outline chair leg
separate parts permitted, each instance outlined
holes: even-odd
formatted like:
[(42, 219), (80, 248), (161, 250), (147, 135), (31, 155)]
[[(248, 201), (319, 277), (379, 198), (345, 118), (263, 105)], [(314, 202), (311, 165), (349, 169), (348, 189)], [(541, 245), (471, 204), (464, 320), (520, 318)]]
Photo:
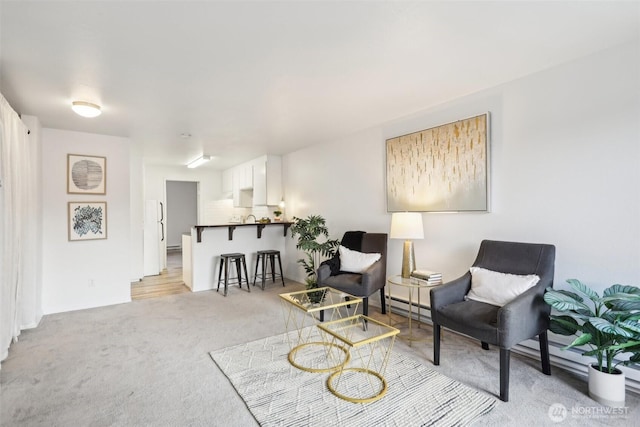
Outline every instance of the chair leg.
[(440, 344), (441, 326), (434, 323), (433, 326), (433, 361), (434, 365), (440, 365)]
[(267, 269), (266, 270), (267, 263), (268, 259), (267, 261), (268, 256), (265, 253), (262, 258), (262, 266), (261, 273), (262, 271), (261, 281), (261, 285), (263, 291), (265, 288), (266, 275)]
[(506, 349), (500, 348), (500, 399), (505, 402), (508, 402), (509, 398), (509, 380), (510, 358), (510, 350)]
[(241, 259), (242, 264), (244, 272), (245, 278), (246, 283), (248, 292), (251, 292), (251, 289), (249, 285), (249, 278), (247, 270), (246, 260), (244, 256)]
[(490, 349), (489, 344), (485, 342), (481, 342), (482, 349), (484, 350), (488, 350)]
[(280, 270), (280, 274), (283, 287), (285, 286), (284, 276), (282, 267), (280, 254), (277, 254), (279, 268)]
[(366, 298), (363, 298), (363, 303), (362, 301), (363, 306), (363, 310), (362, 312), (364, 316), (368, 316), (368, 297), (364, 297)]
[(551, 375), (551, 370), (549, 350), (548, 339), (547, 331), (546, 330), (539, 335), (539, 341), (541, 357), (542, 365), (542, 370), (545, 375)]
[(236, 269), (238, 284), (240, 289), (242, 289), (242, 280), (241, 265), (241, 261), (240, 259), (236, 259), (234, 262)]
[(386, 314), (386, 300), (385, 296), (384, 285), (380, 290), (381, 311), (382, 315)]
[(218, 292), (219, 292), (221, 277), (222, 279), (222, 274), (224, 262), (224, 259), (221, 257), (220, 261), (218, 278), (217, 291)]
[(228, 288), (229, 268), (229, 264), (231, 263), (230, 259), (227, 259), (225, 263), (224, 282), (224, 296), (226, 297), (228, 292)]
[(259, 262), (260, 258), (260, 255), (258, 254), (256, 254), (256, 261), (255, 265), (254, 274), (253, 286), (255, 286), (257, 277), (258, 267)]
[(269, 257), (271, 269), (271, 273), (272, 283), (275, 283), (275, 255), (271, 254)]

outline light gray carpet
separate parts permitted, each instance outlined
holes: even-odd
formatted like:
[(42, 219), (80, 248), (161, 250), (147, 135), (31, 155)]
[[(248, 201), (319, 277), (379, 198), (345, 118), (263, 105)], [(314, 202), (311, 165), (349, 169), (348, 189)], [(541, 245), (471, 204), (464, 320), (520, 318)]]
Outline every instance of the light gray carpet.
[[(45, 316), (38, 328), (23, 332), (18, 343), (13, 344), (0, 370), (0, 426), (257, 426), (254, 418), (222, 372), (214, 367), (208, 352), (285, 332), (278, 293), (302, 289), (301, 285), (287, 283), (286, 288), (270, 284), (264, 292), (257, 289), (249, 294), (233, 286), (226, 298), (215, 292), (190, 293), (99, 308)], [(556, 367), (551, 377), (541, 374), (539, 362), (515, 355), (512, 359), (510, 403), (498, 402), (495, 408), (481, 419), (482, 425), (499, 426), (559, 425), (563, 426), (606, 425), (636, 425), (640, 416), (637, 397), (627, 393), (628, 413), (625, 418), (605, 418), (594, 420), (569, 416), (562, 424), (554, 424), (548, 416), (549, 406), (558, 402), (569, 409), (575, 406), (589, 407), (598, 406), (587, 395), (586, 378), (576, 377)], [(477, 343), (444, 331), (440, 367), (432, 366), (432, 346), (422, 342), (410, 349), (404, 341), (396, 342), (396, 348), (410, 354), (430, 368), (475, 389), (495, 396), (499, 391), (497, 350), (482, 351)], [(376, 307), (370, 307), (371, 314), (380, 313)]]
[[(470, 425), (482, 415), (490, 411), (496, 404), (495, 398), (464, 385), (430, 369), (425, 364), (402, 352), (392, 350), (384, 371), (384, 377), (388, 385), (386, 393), (377, 401), (366, 403), (351, 403), (337, 397), (328, 390), (326, 383), (329, 373), (313, 373), (297, 369), (290, 364), (287, 358), (290, 348), (288, 339), (282, 334), (211, 352), (212, 358), (229, 379), (261, 426), (341, 426), (358, 427), (381, 426), (408, 426), (412, 425), (433, 426)], [(381, 390), (381, 383), (376, 379), (370, 383), (371, 377), (349, 372), (343, 378), (333, 384), (340, 384), (340, 391), (347, 396), (372, 397)], [(321, 350), (309, 352), (295, 361), (305, 366), (317, 365), (315, 359), (325, 359), (325, 349), (320, 346), (313, 346)], [(369, 349), (363, 349), (366, 366), (380, 368), (386, 353), (371, 352), (373, 360), (369, 359)], [(350, 361), (345, 365), (349, 368), (364, 366), (354, 350)], [(310, 341), (323, 341), (317, 332), (311, 335)], [(318, 329), (311, 326), (312, 333)], [(296, 333), (290, 332), (290, 339)]]

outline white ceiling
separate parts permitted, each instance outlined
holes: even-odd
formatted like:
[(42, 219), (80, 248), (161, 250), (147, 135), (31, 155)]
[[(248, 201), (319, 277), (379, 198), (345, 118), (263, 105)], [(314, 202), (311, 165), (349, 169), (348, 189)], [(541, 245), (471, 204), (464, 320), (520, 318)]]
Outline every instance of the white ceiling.
[[(203, 153), (220, 157), (208, 166), (221, 169), (266, 153), (281, 154), (361, 130), (639, 37), (640, 2), (406, 2), (260, 1), (256, 2), (172, 1), (0, 1), (0, 90), (19, 113), (37, 116), (45, 127), (129, 137), (142, 147), (147, 163), (181, 165)], [(100, 103), (104, 113), (96, 119), (82, 119), (69, 109), (72, 99)], [(186, 132), (193, 136), (186, 139), (179, 136)]]

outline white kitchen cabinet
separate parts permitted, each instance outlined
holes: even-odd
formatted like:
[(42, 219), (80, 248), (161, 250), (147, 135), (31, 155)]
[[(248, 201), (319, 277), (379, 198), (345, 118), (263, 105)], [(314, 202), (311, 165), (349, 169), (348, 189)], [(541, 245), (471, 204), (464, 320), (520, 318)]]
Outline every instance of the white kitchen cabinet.
[(265, 155), (253, 161), (254, 180), (253, 185), (253, 206), (277, 206), (280, 202), (282, 198), (282, 164), (280, 156), (270, 155)]
[(252, 162), (247, 162), (233, 168), (233, 207), (252, 207), (253, 193), (253, 166)]
[(282, 162), (280, 156), (270, 155), (266, 155), (229, 169), (223, 172), (222, 181), (222, 193), (233, 193), (233, 207), (273, 206), (277, 206), (280, 202), (282, 198)]
[(223, 170), (222, 177), (222, 193), (227, 195), (233, 193), (233, 168), (231, 168), (224, 171)]
[(238, 180), (238, 188), (241, 190), (249, 190), (253, 188), (253, 166), (252, 162), (248, 162), (240, 165), (235, 168), (236, 172), (236, 176)]

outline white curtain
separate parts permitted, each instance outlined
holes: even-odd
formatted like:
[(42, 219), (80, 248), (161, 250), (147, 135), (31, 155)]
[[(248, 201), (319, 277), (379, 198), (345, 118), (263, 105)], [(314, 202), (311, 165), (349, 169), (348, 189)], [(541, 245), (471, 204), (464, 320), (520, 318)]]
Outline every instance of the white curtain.
[(9, 347), (12, 341), (17, 339), (20, 332), (21, 314), (21, 295), (25, 286), (36, 286), (34, 270), (37, 266), (37, 238), (36, 234), (38, 213), (37, 194), (37, 161), (38, 155), (32, 141), (28, 137), (28, 129), (3, 96), (0, 94), (0, 206), (2, 214), (0, 229), (0, 361), (7, 357)]

